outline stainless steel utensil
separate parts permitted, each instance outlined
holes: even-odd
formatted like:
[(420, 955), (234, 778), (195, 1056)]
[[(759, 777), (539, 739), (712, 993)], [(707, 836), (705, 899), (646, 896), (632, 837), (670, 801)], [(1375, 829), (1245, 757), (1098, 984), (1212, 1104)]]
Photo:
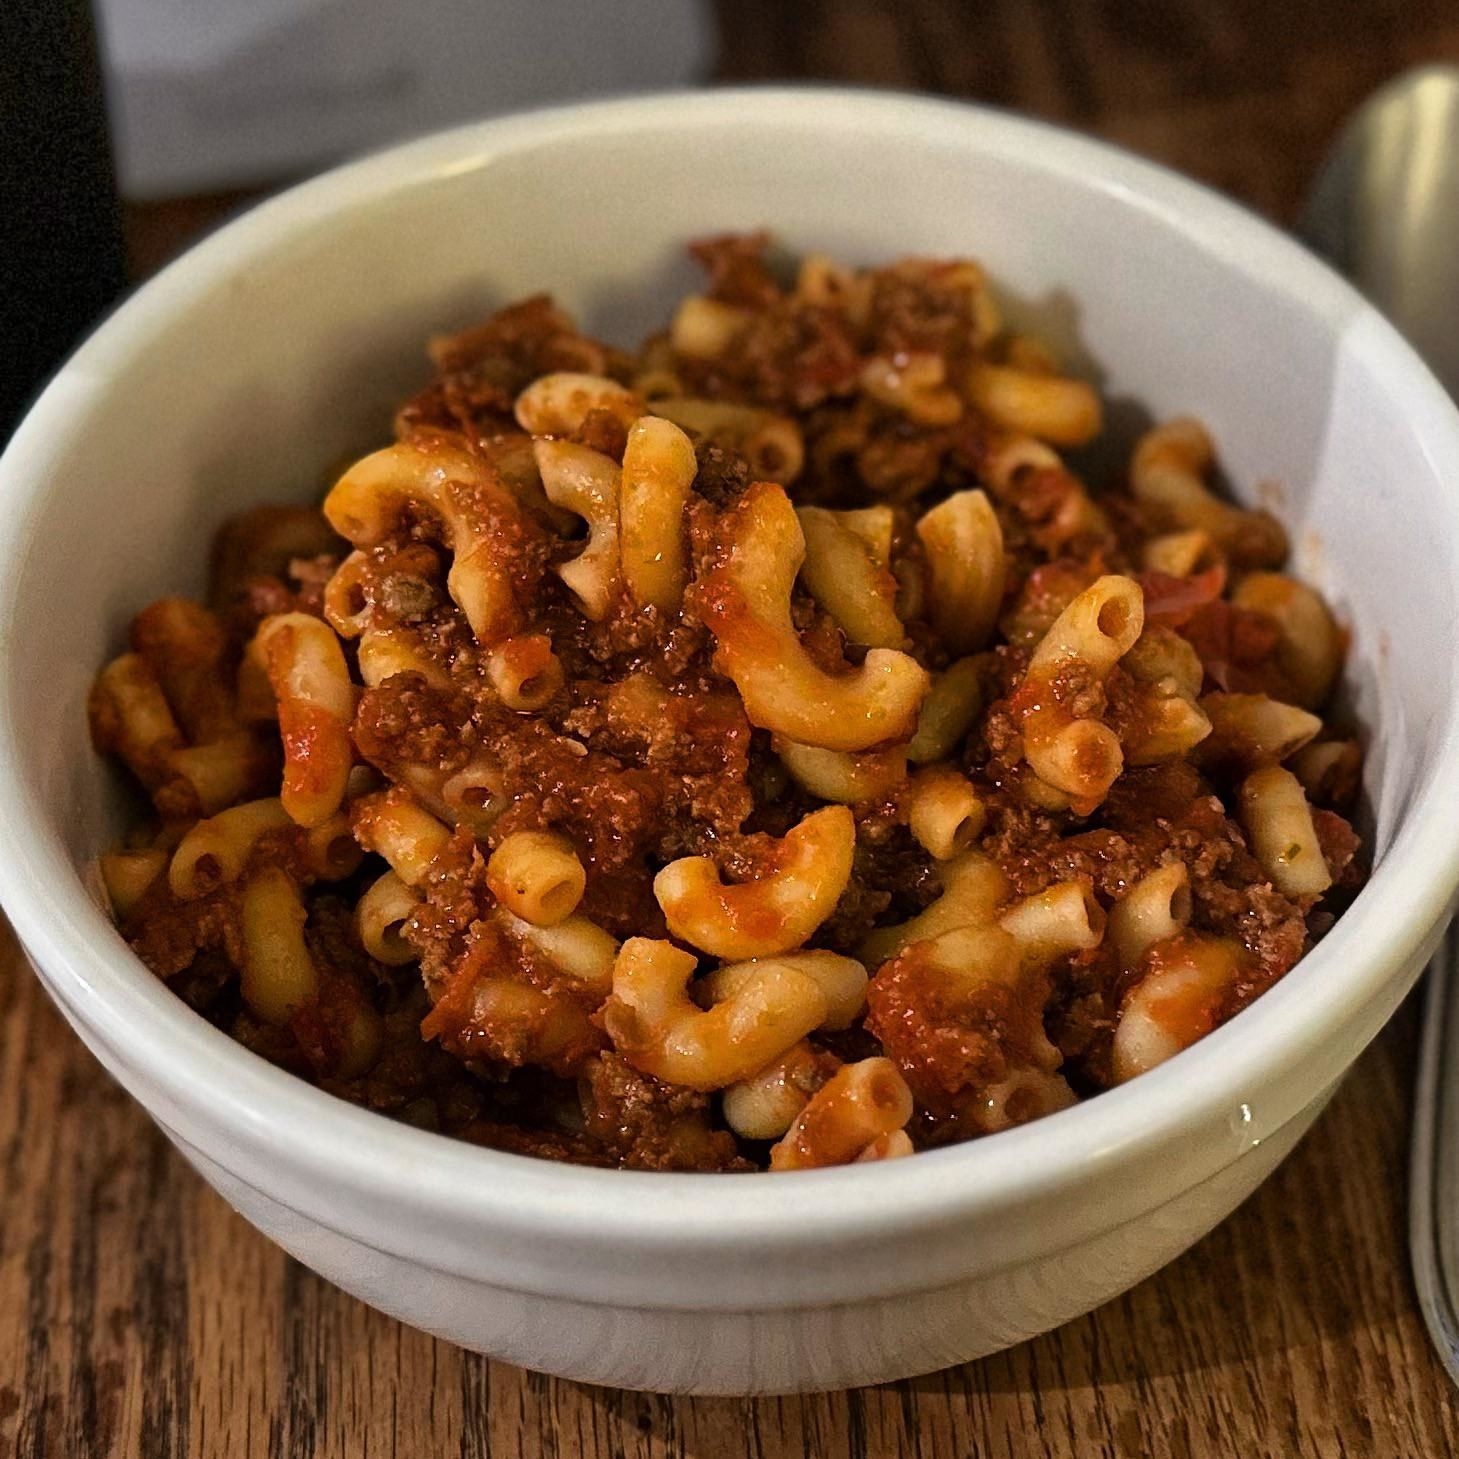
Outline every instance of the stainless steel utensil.
[(1459, 392), (1459, 247), (1459, 67), (1432, 67), (1409, 73), (1378, 92), (1353, 116), (1317, 180), (1299, 229), (1305, 239), (1344, 272), (1395, 322), (1451, 392)]
[[(1352, 119), (1318, 179), (1299, 228), (1303, 237), (1349, 276), (1417, 347), (1446, 388), (1459, 399), (1459, 174), (1459, 67), (1431, 67), (1407, 74), (1374, 95)], [(1410, 1170), (1410, 1250), (1415, 1281), (1428, 1330), (1451, 1377), (1459, 1384), (1459, 969), (1459, 926), (1450, 928), (1430, 965), (1414, 1115)]]

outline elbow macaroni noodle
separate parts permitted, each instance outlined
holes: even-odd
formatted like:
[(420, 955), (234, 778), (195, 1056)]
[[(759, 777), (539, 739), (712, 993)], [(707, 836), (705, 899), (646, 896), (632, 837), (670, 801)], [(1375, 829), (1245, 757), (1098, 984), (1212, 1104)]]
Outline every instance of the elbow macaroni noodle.
[[(808, 1102), (771, 1152), (771, 1168), (784, 1170), (848, 1163), (862, 1158), (878, 1140), (887, 1140), (902, 1130), (913, 1114), (913, 1096), (892, 1060), (875, 1056), (841, 1068)], [(887, 1158), (889, 1147), (884, 1145), (876, 1158)]]
[(941, 870), (941, 894), (916, 916), (904, 923), (878, 929), (863, 941), (858, 954), (868, 965), (884, 963), (912, 944), (958, 928), (983, 924), (990, 920), (994, 909), (1006, 898), (1008, 887), (1006, 875), (993, 861), (973, 850), (944, 865)]
[(687, 573), (683, 518), (698, 467), (693, 446), (682, 430), (671, 422), (653, 415), (637, 419), (628, 432), (620, 481), (620, 506), (622, 569), (631, 599), (640, 607), (654, 606), (664, 612), (676, 612), (681, 604)]
[(983, 647), (995, 624), (1003, 596), (1005, 581), (1005, 555), (1001, 526), (986, 494), (980, 490), (958, 492), (921, 517), (916, 528), (929, 562), (929, 588), (933, 621), (940, 635), (955, 652), (964, 653)]
[(487, 674), (493, 689), (509, 709), (526, 712), (542, 709), (560, 693), (564, 684), (564, 675), (560, 661), (552, 651), (550, 639), (542, 633), (510, 637), (492, 650), (487, 661)]
[(1097, 395), (1086, 382), (1057, 377), (1040, 370), (1036, 371), (1013, 365), (979, 362), (969, 374), (968, 390), (971, 400), (995, 426), (1062, 446), (1080, 446), (1092, 440), (1102, 429), (1102, 409)]
[(1263, 694), (1215, 692), (1202, 696), (1198, 706), (1211, 724), (1211, 733), (1201, 748), (1202, 759), (1229, 760), (1251, 768), (1286, 760), (1313, 740), (1322, 729), (1322, 721), (1316, 715)]
[(693, 358), (713, 359), (725, 353), (736, 336), (748, 322), (747, 311), (703, 295), (686, 297), (676, 312), (670, 327), (670, 341), (676, 354)]
[(1014, 939), (1023, 957), (1036, 963), (1046, 963), (1064, 954), (1093, 949), (1101, 941), (1106, 921), (1104, 912), (1087, 884), (1080, 882), (1062, 882), (1016, 902), (1000, 916), (998, 925)]
[(420, 897), (393, 871), (388, 871), (375, 880), (356, 905), (356, 924), (362, 947), (378, 961), (393, 966), (404, 965), (418, 960), (419, 954), (402, 932), (404, 925), (420, 905)]
[(1115, 904), (1109, 915), (1108, 928), (1122, 965), (1127, 968), (1136, 968), (1150, 947), (1180, 933), (1189, 923), (1193, 909), (1188, 869), (1183, 862), (1174, 862), (1148, 873)]
[(181, 598), (164, 598), (144, 609), (133, 622), (131, 635), (133, 646), (154, 671), (163, 694), (186, 735), (194, 745), (208, 745), (228, 737), (238, 728), (234, 703), (223, 671), (228, 655), (227, 633), (215, 615), (200, 605)]
[(349, 730), (354, 716), (355, 692), (338, 638), (321, 619), (300, 612), (269, 617), (259, 628), (256, 638), (275, 698), (285, 759), (281, 801), (293, 819), (306, 826), (316, 826), (339, 809), (354, 756)]
[[(801, 974), (815, 982), (825, 999), (826, 1011), (818, 1027), (833, 1030), (848, 1029), (859, 1016), (865, 1004), (868, 979), (866, 968), (855, 959), (824, 950), (797, 952), (787, 961)], [(736, 994), (758, 975), (764, 960), (753, 959), (722, 967), (703, 976), (697, 984), (712, 1005)]]
[(654, 400), (654, 413), (708, 443), (726, 446), (744, 458), (755, 477), (787, 485), (795, 481), (803, 469), (805, 449), (800, 429), (792, 419), (772, 412), (726, 402), (670, 395)]
[(357, 547), (373, 547), (386, 540), (406, 510), (426, 510), (439, 520), (453, 557), (447, 580), (448, 588), (479, 642), (490, 645), (516, 631), (521, 617), (503, 552), (503, 540), (520, 534), (524, 524), (517, 502), (484, 463), (456, 447), (436, 442), (417, 444), (402, 442), (366, 457), (344, 474), (325, 499), (323, 513), (338, 533)]
[(1272, 572), (1257, 572), (1245, 575), (1232, 592), (1232, 600), (1237, 606), (1263, 613), (1277, 624), (1279, 632), (1277, 659), (1291, 687), (1291, 698), (1299, 707), (1310, 710), (1320, 707), (1329, 698), (1341, 667), (1342, 647), (1340, 630), (1328, 607), (1313, 589), (1285, 575)]
[(1156, 947), (1164, 954), (1129, 994), (1121, 1011), (1113, 1040), (1112, 1065), (1115, 1082), (1123, 1082), (1165, 1061), (1203, 1036), (1217, 1023), (1222, 998), (1229, 992), (1241, 968), (1240, 950), (1228, 940), (1186, 934)]
[(125, 919), (134, 911), (168, 865), (168, 854), (159, 848), (107, 853), (99, 859), (100, 870), (114, 916)]
[(821, 1063), (832, 1061), (833, 1056), (818, 1055), (808, 1041), (802, 1040), (780, 1057), (751, 1077), (728, 1086), (723, 1092), (722, 1107), (726, 1122), (735, 1133), (746, 1139), (775, 1140), (784, 1135), (821, 1081)]
[(716, 665), (736, 684), (751, 722), (804, 743), (831, 750), (856, 751), (909, 736), (926, 689), (928, 675), (911, 657), (897, 650), (871, 649), (857, 670), (832, 674), (818, 666), (799, 641), (790, 616), (791, 591), (804, 555), (804, 539), (792, 507), (782, 488), (762, 483), (752, 486), (732, 512), (727, 560), (709, 576), (703, 610), (717, 640)]
[(1098, 804), (1123, 768), (1123, 751), (1117, 735), (1104, 722), (1078, 715), (1070, 708), (1068, 678), (1086, 677), (1100, 684), (1141, 635), (1144, 618), (1143, 596), (1137, 583), (1126, 577), (1108, 574), (1074, 597), (1036, 646), (1020, 696), (1025, 752), (1030, 767), (1042, 782), (1077, 803)]
[(908, 793), (908, 824), (914, 836), (927, 852), (939, 861), (950, 860), (970, 850), (986, 821), (986, 809), (975, 788), (967, 778), (948, 767), (939, 765), (920, 770), (913, 778)]
[(844, 520), (847, 515), (815, 507), (802, 508), (796, 513), (805, 543), (805, 558), (799, 573), (808, 590), (844, 631), (849, 641), (869, 648), (898, 649), (906, 637), (895, 609), (896, 581), (863, 533)]
[(639, 1069), (660, 1079), (696, 1090), (718, 1090), (747, 1078), (781, 1056), (826, 1019), (829, 1003), (818, 981), (788, 958), (768, 959), (753, 966), (723, 998), (706, 1011), (689, 997), (688, 985), (696, 959), (667, 942), (634, 937), (624, 944), (615, 963), (612, 995), (602, 1010), (604, 1025), (620, 1052)]
[(669, 863), (654, 878), (654, 892), (672, 934), (702, 951), (724, 958), (752, 958), (787, 951), (804, 943), (834, 909), (850, 878), (855, 844), (855, 822), (850, 810), (836, 805), (813, 813), (789, 831), (776, 849), (770, 870), (747, 882), (726, 887), (709, 857), (685, 858)]
[(1249, 774), (1240, 787), (1240, 815), (1256, 857), (1266, 875), (1284, 893), (1295, 898), (1317, 898), (1332, 884), (1302, 784), (1292, 772), (1280, 766), (1266, 766)]
[(518, 831), (502, 839), (486, 865), (487, 884), (501, 905), (521, 920), (538, 927), (552, 927), (568, 918), (581, 900), (586, 884), (586, 872), (570, 844), (561, 836), (546, 832)]
[(364, 848), (381, 856), (406, 885), (415, 886), (422, 882), (438, 859), (445, 851), (450, 839), (448, 827), (424, 810), (405, 792), (396, 789), (361, 798), (356, 804), (353, 823), (357, 839)]
[(620, 468), (600, 452), (571, 442), (543, 439), (536, 444), (536, 458), (549, 501), (582, 517), (588, 528), (587, 544), (581, 553), (556, 568), (558, 575), (574, 595), (586, 617), (596, 621), (608, 616), (621, 582), (619, 514)]
[(503, 921), (513, 935), (537, 948), (549, 962), (579, 985), (605, 997), (611, 991), (613, 967), (620, 945), (610, 934), (584, 916), (570, 915), (549, 926), (527, 922), (504, 910)]
[(260, 839), (266, 834), (288, 828), (293, 822), (279, 798), (268, 798), (235, 806), (194, 824), (182, 838), (172, 856), (168, 873), (172, 894), (185, 901), (206, 894), (220, 884), (238, 880)]
[(1238, 557), (1254, 565), (1280, 563), (1287, 550), (1286, 536), (1279, 524), (1266, 512), (1240, 510), (1214, 496), (1205, 481), (1214, 464), (1215, 454), (1210, 436), (1197, 421), (1177, 419), (1148, 432), (1137, 445), (1129, 471), (1135, 497), (1172, 528), (1205, 532), (1222, 553)]
[(611, 379), (580, 373), (562, 372), (542, 376), (516, 397), (514, 416), (524, 431), (535, 437), (574, 437), (580, 432), (590, 412), (600, 411), (612, 415), (623, 427), (630, 427), (644, 412), (644, 403), (640, 397)]
[(771, 741), (774, 751), (793, 779), (804, 789), (821, 800), (848, 806), (886, 798), (907, 779), (908, 749), (900, 746), (854, 753), (801, 744), (776, 734)]
[(241, 902), (241, 932), (243, 944), (241, 990), (244, 1001), (265, 1023), (286, 1024), (292, 1012), (318, 992), (318, 973), (305, 942), (304, 931), (307, 915), (303, 900), (287, 874), (277, 867), (266, 867), (250, 878), (243, 890)]

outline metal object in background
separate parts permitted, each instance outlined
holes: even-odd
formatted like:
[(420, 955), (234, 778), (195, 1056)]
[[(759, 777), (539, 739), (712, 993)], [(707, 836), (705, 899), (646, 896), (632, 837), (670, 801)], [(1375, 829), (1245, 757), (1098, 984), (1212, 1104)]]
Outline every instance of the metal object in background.
[(1423, 1036), (1415, 1098), (1410, 1177), (1410, 1248), (1415, 1283), (1428, 1330), (1450, 1376), (1459, 1384), (1459, 995), (1459, 978), (1454, 967), (1459, 960), (1459, 926), (1451, 925), (1429, 969)]
[(5, 286), (0, 291), (0, 443), (54, 366), (124, 286), (124, 256), (92, 17), (87, 0), (0, 0), (0, 257)]
[[(1459, 398), (1459, 107), (1459, 68), (1437, 67), (1414, 72), (1383, 89), (1354, 116), (1318, 180), (1300, 228), (1307, 241), (1349, 275), (1420, 351), (1448, 390)], [(1459, 1384), (1459, 968), (1459, 926), (1448, 930), (1429, 968), (1423, 1037), (1415, 1096), (1410, 1178), (1410, 1247), (1415, 1282), (1428, 1330), (1451, 1377)]]
[(1370, 99), (1349, 123), (1317, 181), (1299, 229), (1308, 243), (1348, 275), (1394, 322), (1421, 353), (1450, 392), (1459, 395), (1459, 248), (1459, 67), (1431, 67), (1403, 76)]

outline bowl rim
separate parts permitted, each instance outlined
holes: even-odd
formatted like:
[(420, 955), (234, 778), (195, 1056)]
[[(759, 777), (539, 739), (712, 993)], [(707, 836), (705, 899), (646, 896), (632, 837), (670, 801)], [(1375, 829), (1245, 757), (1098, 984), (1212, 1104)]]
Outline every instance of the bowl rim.
[[(1242, 1111), (1246, 1144), (1292, 1117), (1306, 1100), (1252, 1115), (1242, 1091), (1265, 1087), (1279, 1068), (1313, 1053), (1390, 990), (1449, 908), (1459, 873), (1459, 827), (1446, 808), (1459, 798), (1459, 706), (1451, 702), (1426, 782), (1412, 794), (1373, 878), (1324, 940), (1254, 1006), (1186, 1052), (1133, 1082), (1030, 1125), (875, 1168), (722, 1175), (600, 1170), (493, 1151), (412, 1128), (336, 1099), (257, 1058), (193, 1012), (123, 948), (23, 776), (9, 680), (20, 652), (11, 628), (14, 574), (2, 570), (25, 556), (54, 454), (77, 408), (160, 328), (247, 263), (345, 211), (433, 178), (473, 172), (520, 148), (579, 134), (640, 136), (668, 126), (732, 129), (752, 100), (757, 123), (905, 136), (912, 147), (936, 141), (1042, 171), (1151, 214), (1231, 269), (1268, 276), (1405, 393), (1404, 419), (1438, 472), (1459, 479), (1459, 414), (1417, 355), (1352, 288), (1290, 238), (1232, 201), (1155, 163), (1051, 125), (952, 100), (834, 87), (758, 86), (667, 93), (549, 108), (460, 126), (342, 165), (260, 203), (207, 237), (126, 298), (55, 374), (0, 458), (0, 799), (16, 852), (0, 860), (0, 900), (47, 983), (71, 1012), (181, 1107), (316, 1181), (368, 1195), (395, 1184), (395, 1198), (467, 1226), (511, 1225), (549, 1239), (649, 1249), (739, 1247), (809, 1229), (819, 1243), (935, 1224), (1056, 1192)], [(1240, 1141), (1201, 1154), (1210, 1172), (1239, 1154)], [(1334, 1078), (1365, 1040), (1351, 1036), (1332, 1057)], [(1459, 493), (1446, 509), (1451, 540), (1459, 543)]]

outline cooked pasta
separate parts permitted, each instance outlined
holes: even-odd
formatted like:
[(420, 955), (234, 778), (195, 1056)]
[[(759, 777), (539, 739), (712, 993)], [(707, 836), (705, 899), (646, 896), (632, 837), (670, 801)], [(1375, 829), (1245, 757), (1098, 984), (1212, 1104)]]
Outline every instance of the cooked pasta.
[(586, 873), (574, 849), (564, 837), (549, 832), (517, 831), (504, 838), (486, 862), (486, 883), (500, 904), (520, 919), (539, 927), (550, 927), (560, 923), (576, 909), (586, 887)]
[(1287, 553), (1286, 535), (1274, 518), (1264, 511), (1242, 510), (1220, 499), (1210, 489), (1206, 479), (1215, 462), (1214, 444), (1200, 422), (1183, 417), (1149, 431), (1136, 446), (1130, 470), (1131, 487), (1137, 499), (1150, 510), (1155, 525), (1205, 533), (1222, 554), (1248, 566), (1276, 565)]
[(673, 613), (679, 609), (686, 580), (686, 554), (684, 514), (698, 467), (692, 442), (672, 421), (648, 415), (636, 421), (629, 430), (624, 449), (619, 501), (622, 565), (626, 586), (635, 604)]
[(564, 676), (561, 664), (552, 650), (550, 639), (542, 633), (510, 637), (492, 650), (487, 658), (487, 674), (493, 688), (508, 709), (528, 712), (543, 709), (563, 688)]
[(386, 871), (362, 895), (355, 909), (355, 923), (362, 948), (377, 961), (393, 967), (417, 961), (420, 955), (403, 933), (404, 925), (420, 905), (420, 897), (393, 871)]
[(605, 617), (621, 584), (620, 524), (620, 467), (602, 453), (568, 441), (540, 438), (535, 449), (544, 489), (551, 502), (585, 519), (588, 541), (582, 552), (556, 567), (556, 572), (575, 597), (583, 614), (594, 622)]
[(695, 958), (667, 942), (634, 937), (624, 944), (615, 964), (611, 997), (603, 1007), (603, 1024), (619, 1051), (632, 1066), (666, 1082), (701, 1091), (720, 1089), (743, 1080), (781, 1056), (827, 1019), (828, 1001), (818, 982), (788, 959), (768, 959), (752, 965), (710, 1009), (702, 1009), (689, 998), (688, 982), (695, 969)]
[(972, 367), (967, 386), (970, 399), (994, 425), (1058, 445), (1071, 446), (1083, 445), (1099, 434), (1102, 424), (1102, 409), (1094, 389), (1084, 381), (1058, 377), (1043, 370), (1031, 370), (1022, 366), (981, 361)]
[(853, 753), (800, 744), (777, 735), (770, 740), (774, 751), (794, 781), (810, 794), (824, 801), (845, 805), (857, 805), (886, 798), (907, 779), (908, 747), (898, 745), (885, 749)]
[(165, 697), (187, 737), (195, 745), (206, 745), (228, 737), (239, 727), (225, 669), (230, 654), (226, 630), (217, 616), (200, 604), (172, 596), (153, 603), (132, 621), (131, 644), (153, 669)]
[(419, 806), (408, 793), (397, 789), (361, 797), (355, 802), (354, 827), (357, 839), (364, 848), (379, 855), (405, 884), (414, 886), (422, 882), (449, 844), (450, 834), (448, 827)]
[(1286, 575), (1273, 572), (1254, 572), (1243, 577), (1232, 592), (1232, 601), (1240, 607), (1259, 612), (1276, 624), (1278, 631), (1277, 662), (1290, 688), (1291, 701), (1308, 710), (1321, 707), (1329, 698), (1342, 664), (1342, 634), (1329, 608), (1314, 589)]
[(1104, 575), (1072, 599), (1041, 637), (1015, 699), (1028, 765), (1037, 778), (1086, 814), (1104, 797), (1123, 767), (1124, 755), (1117, 733), (1093, 715), (1079, 712), (1091, 699), (1090, 690), (1103, 684), (1122, 657), (1139, 640), (1144, 620), (1143, 592), (1134, 580), (1120, 575)]
[(851, 514), (835, 513), (824, 508), (806, 507), (796, 513), (805, 540), (805, 557), (800, 576), (808, 590), (853, 643), (867, 647), (899, 648), (906, 636), (895, 609), (897, 585), (888, 568), (888, 556), (879, 556), (863, 532), (845, 518)]
[(294, 1010), (318, 994), (318, 972), (304, 940), (307, 912), (300, 894), (288, 875), (277, 866), (264, 866), (243, 887), (240, 910), (242, 949), (240, 988), (243, 999), (253, 1011), (268, 1024), (286, 1024)]
[(956, 652), (966, 652), (983, 647), (995, 624), (1003, 600), (1006, 568), (1002, 528), (986, 494), (978, 489), (953, 494), (919, 518), (916, 528), (929, 564), (928, 585), (933, 623), (942, 639)]
[(163, 849), (147, 849), (107, 853), (99, 859), (100, 870), (113, 912), (119, 918), (124, 919), (131, 915), (146, 893), (167, 868), (169, 856)]
[[(397, 675), (417, 674), (426, 681), (438, 687), (444, 687), (449, 681), (441, 666), (432, 661), (417, 635), (407, 626), (389, 628), (369, 628), (363, 631), (356, 644), (356, 661), (362, 684), (369, 688), (378, 687)], [(505, 644), (517, 643), (519, 639), (507, 638)]]
[(183, 835), (172, 855), (168, 874), (172, 895), (185, 901), (215, 890), (219, 885), (236, 881), (262, 838), (269, 833), (284, 830), (292, 821), (278, 797), (239, 804), (194, 824)]
[(354, 711), (355, 691), (338, 638), (322, 619), (305, 613), (272, 614), (260, 625), (255, 638), (273, 690), (284, 754), (284, 771), (280, 799), (292, 818), (304, 826), (315, 826), (339, 810), (354, 757), (349, 733)]
[(126, 653), (113, 660), (99, 673), (90, 695), (89, 710), (93, 738), (98, 747), (119, 757), (145, 787), (154, 790), (170, 778), (169, 764), (172, 754), (183, 746), (182, 735), (156, 672), (139, 653)]
[(1348, 634), (1318, 592), (1282, 570), (1287, 538), (1273, 518), (1222, 498), (1213, 440), (1194, 418), (1167, 419), (1124, 446), (1127, 469), (1096, 480), (1072, 453), (1104, 429), (1101, 397), (1045, 341), (1007, 328), (986, 275), (972, 261), (913, 258), (865, 269), (813, 254), (784, 286), (758, 234), (692, 244), (708, 278), (635, 353), (587, 337), (544, 295), (429, 343), (435, 375), (394, 415), (394, 437), (338, 474), (321, 508), (256, 508), (224, 526), (206, 604), (171, 595), (144, 608), (99, 674), (87, 706), (94, 744), (124, 765), (151, 806), (148, 818), (97, 868), (119, 930), (139, 956), (195, 1008), (256, 1053), (359, 1105), (501, 1150), (608, 1166), (714, 1172), (874, 1164), (1043, 1118), (1174, 1057), (1283, 977), (1361, 882), (1351, 815), (1361, 787), (1361, 739), (1331, 711)]
[(813, 1095), (771, 1152), (771, 1169), (794, 1169), (847, 1163), (857, 1160), (877, 1141), (901, 1131), (913, 1114), (913, 1096), (891, 1059), (875, 1056), (843, 1067)]
[(700, 602), (716, 639), (715, 666), (736, 685), (750, 723), (826, 749), (854, 751), (909, 737), (927, 687), (927, 672), (908, 655), (896, 649), (872, 648), (856, 671), (830, 671), (816, 662), (795, 631), (791, 610), (793, 585), (804, 555), (804, 536), (784, 489), (757, 482), (727, 514), (726, 557), (703, 581)]
[(785, 1134), (817, 1088), (823, 1083), (838, 1063), (832, 1055), (817, 1052), (808, 1040), (802, 1040), (773, 1062), (750, 1077), (729, 1086), (723, 1091), (722, 1106), (725, 1121), (735, 1134), (751, 1140), (775, 1140)]
[(1102, 939), (1106, 919), (1103, 909), (1084, 882), (1071, 881), (1059, 883), (1014, 903), (999, 916), (998, 925), (1013, 937), (1025, 959), (1046, 963), (1064, 954), (1090, 950), (1097, 947)]
[(1152, 945), (1179, 934), (1189, 922), (1193, 911), (1189, 872), (1185, 862), (1176, 861), (1147, 873), (1116, 902), (1109, 915), (1108, 929), (1118, 955), (1125, 967), (1135, 968)]
[[(864, 1009), (868, 979), (865, 967), (855, 959), (825, 950), (811, 950), (788, 955), (782, 960), (816, 984), (825, 998), (826, 1011), (820, 1025), (823, 1029), (842, 1030), (851, 1027)], [(765, 959), (753, 959), (720, 967), (699, 979), (696, 987), (711, 1005), (735, 994), (767, 964)]]
[(939, 861), (949, 860), (969, 850), (986, 822), (986, 808), (970, 780), (948, 766), (936, 765), (919, 771), (908, 788), (908, 823), (914, 837), (927, 852)]
[(724, 958), (761, 957), (803, 945), (834, 909), (851, 877), (855, 844), (855, 822), (850, 810), (839, 806), (821, 809), (798, 823), (766, 856), (764, 873), (731, 886), (724, 885), (710, 857), (682, 858), (669, 863), (655, 876), (653, 888), (671, 933), (702, 951)]
[(879, 927), (867, 936), (857, 953), (868, 965), (885, 963), (907, 946), (962, 927), (986, 925), (992, 920), (995, 909), (1007, 899), (1009, 883), (1006, 874), (993, 860), (974, 850), (940, 867), (940, 893), (920, 913), (903, 923)]
[(333, 486), (322, 507), (331, 526), (355, 546), (375, 548), (388, 541), (406, 513), (428, 513), (438, 522), (453, 559), (446, 576), (447, 587), (478, 641), (491, 645), (516, 630), (522, 616), (516, 588), (504, 550), (530, 534), (521, 506), (488, 464), (447, 439), (403, 441), (360, 460)]
[(1120, 1083), (1152, 1068), (1197, 1041), (1217, 1024), (1242, 972), (1242, 949), (1230, 939), (1185, 934), (1153, 946), (1147, 958), (1145, 974), (1129, 993), (1120, 1011), (1112, 1045), (1112, 1078)]
[(619, 948), (618, 942), (600, 926), (580, 915), (570, 915), (548, 926), (521, 920), (504, 909), (501, 918), (510, 932), (539, 951), (552, 967), (582, 987), (604, 996), (611, 990), (613, 968)]
[(944, 760), (960, 745), (978, 718), (986, 702), (985, 689), (987, 662), (976, 657), (966, 657), (955, 661), (933, 679), (920, 711), (916, 728), (907, 745), (907, 758), (920, 764)]
[(1303, 787), (1292, 772), (1279, 766), (1268, 766), (1251, 773), (1239, 788), (1240, 816), (1258, 862), (1271, 881), (1284, 894), (1295, 899), (1315, 898), (1327, 890), (1332, 882)]
[(936, 353), (919, 353), (895, 356), (874, 356), (862, 367), (860, 386), (870, 398), (902, 413), (920, 426), (948, 426), (960, 420), (965, 408), (962, 397), (947, 384), (947, 362)]
[(804, 462), (804, 443), (799, 426), (788, 416), (748, 406), (707, 399), (669, 395), (656, 398), (653, 404), (655, 414), (682, 428), (704, 444), (724, 446), (743, 458), (756, 478), (789, 485), (800, 475)]
[(613, 416), (623, 427), (630, 427), (644, 412), (644, 402), (632, 392), (610, 378), (574, 372), (559, 372), (541, 376), (516, 397), (514, 415), (521, 428), (533, 437), (576, 436), (591, 413), (600, 412)]

